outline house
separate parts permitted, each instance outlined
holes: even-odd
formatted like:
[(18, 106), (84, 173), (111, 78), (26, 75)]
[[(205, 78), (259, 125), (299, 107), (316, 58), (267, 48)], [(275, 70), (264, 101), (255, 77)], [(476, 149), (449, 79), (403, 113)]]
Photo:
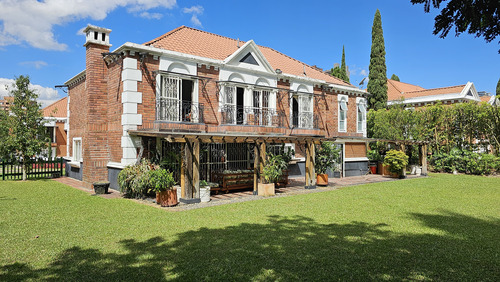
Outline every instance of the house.
[(217, 171), (241, 169), (255, 169), (255, 183), (259, 180), (265, 151), (277, 144), (284, 144), (295, 149), (299, 157), (297, 171), (306, 175), (306, 187), (315, 187), (314, 166), (314, 145), (328, 140), (337, 142), (343, 149), (343, 176), (364, 174), (369, 170), (366, 155), (366, 104), (367, 92), (275, 50), (258, 45), (252, 40), (242, 41), (184, 26), (177, 28), (143, 44), (127, 42), (110, 52), (110, 29), (89, 25), (85, 30), (86, 68), (65, 83), (68, 89), (68, 141), (67, 171), (69, 176), (82, 180), (88, 186), (97, 181), (110, 180), (112, 188), (117, 188), (116, 177), (120, 170), (146, 156), (181, 161), (173, 170), (180, 175), (183, 198), (199, 198), (199, 179), (211, 181)]
[(439, 101), (445, 104), (452, 104), (467, 101), (472, 101), (479, 102), (481, 101), (477, 91), (473, 83), (469, 81), (467, 84), (461, 85), (429, 89), (425, 89), (419, 86), (388, 79), (387, 81), (388, 89), (388, 105), (396, 103), (402, 103), (411, 107), (419, 107), (435, 103)]
[(13, 102), (14, 101), (14, 97), (8, 96), (4, 96), (3, 99), (0, 99), (0, 110), (4, 110), (9, 111), (10, 107), (10, 106)]
[(65, 97), (49, 105), (42, 109), (42, 111), (45, 121), (45, 126), (49, 135), (51, 139), (51, 150), (50, 150), (52, 158), (59, 157), (63, 157), (68, 155), (67, 148), (67, 108), (68, 104), (67, 102), (68, 98)]
[(485, 95), (479, 97), (481, 101), (481, 102), (485, 102), (491, 105), (496, 106), (500, 106), (500, 101), (497, 97), (496, 95), (491, 96)]

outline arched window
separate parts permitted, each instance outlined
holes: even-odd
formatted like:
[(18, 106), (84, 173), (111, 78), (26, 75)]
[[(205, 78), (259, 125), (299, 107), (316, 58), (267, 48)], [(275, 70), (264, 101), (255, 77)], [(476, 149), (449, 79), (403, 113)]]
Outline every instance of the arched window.
[(357, 105), (357, 131), (361, 133), (366, 131), (366, 106), (364, 100), (360, 100)]
[(348, 100), (347, 96), (341, 95), (339, 95), (338, 112), (339, 113), (338, 118), (338, 124), (339, 132), (346, 132), (347, 126), (347, 111), (348, 109), (347, 104)]

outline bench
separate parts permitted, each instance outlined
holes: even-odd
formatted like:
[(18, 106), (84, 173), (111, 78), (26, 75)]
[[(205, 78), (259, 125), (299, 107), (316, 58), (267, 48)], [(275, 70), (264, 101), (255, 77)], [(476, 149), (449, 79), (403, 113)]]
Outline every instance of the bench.
[(219, 187), (212, 188), (213, 191), (217, 191), (221, 190), (227, 193), (230, 190), (253, 189), (254, 177), (254, 170), (226, 170), (222, 172), (217, 172), (213, 174), (213, 181), (219, 183)]

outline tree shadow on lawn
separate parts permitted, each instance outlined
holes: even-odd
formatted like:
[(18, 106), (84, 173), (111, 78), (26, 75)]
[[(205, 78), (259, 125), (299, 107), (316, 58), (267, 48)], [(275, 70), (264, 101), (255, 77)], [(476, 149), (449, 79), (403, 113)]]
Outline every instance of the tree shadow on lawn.
[(158, 236), (145, 241), (127, 240), (120, 242), (126, 251), (122, 253), (104, 253), (99, 250), (74, 247), (66, 250), (46, 268), (34, 269), (25, 264), (18, 263), (0, 267), (0, 280), (22, 280), (26, 279), (111, 281), (118, 280), (177, 280), (181, 281), (218, 280), (368, 280), (394, 279), (481, 280), (500, 281), (500, 242), (499, 237), (500, 219), (484, 220), (454, 213), (444, 212), (440, 214), (411, 214), (411, 218), (418, 221), (421, 225), (435, 229), (434, 234), (396, 233), (388, 231), (388, 225), (357, 222), (346, 224), (323, 224), (309, 218), (297, 216), (293, 217), (270, 216), (266, 224), (247, 223), (218, 229), (202, 229), (179, 234), (176, 240), (168, 242)]

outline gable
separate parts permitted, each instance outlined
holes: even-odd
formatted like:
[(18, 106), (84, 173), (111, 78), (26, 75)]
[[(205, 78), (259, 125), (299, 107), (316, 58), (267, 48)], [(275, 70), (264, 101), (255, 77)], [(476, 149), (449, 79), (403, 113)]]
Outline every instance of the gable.
[(224, 63), (229, 66), (241, 67), (242, 68), (261, 71), (270, 73), (275, 74), (274, 70), (253, 40), (250, 40), (243, 45), (239, 48), (232, 54), (224, 60)]

